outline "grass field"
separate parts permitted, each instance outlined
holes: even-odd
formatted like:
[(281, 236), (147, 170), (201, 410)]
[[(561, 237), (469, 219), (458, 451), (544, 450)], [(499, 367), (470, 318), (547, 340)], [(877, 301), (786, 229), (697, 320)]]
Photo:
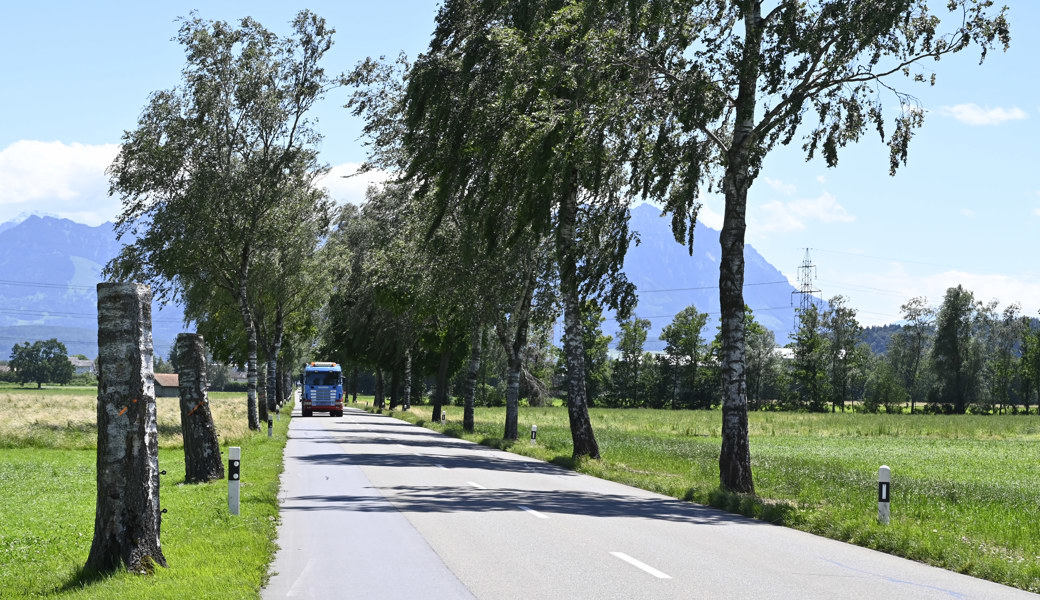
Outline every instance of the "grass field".
[[(430, 407), (414, 407), (405, 417), (429, 428), (572, 467), (583, 472), (676, 497), (712, 505), (1035, 592), (1040, 592), (1040, 418), (1020, 416), (959, 416), (769, 413), (750, 413), (751, 450), (757, 497), (742, 497), (718, 491), (721, 414), (717, 411), (591, 410), (591, 417), (603, 459), (574, 464), (565, 408), (521, 408), (519, 442), (502, 443), (504, 408), (478, 408), (475, 433), (462, 435), (462, 408), (447, 407), (447, 425), (429, 422)], [(877, 471), (882, 464), (892, 469), (892, 519), (888, 527), (877, 523)], [(537, 444), (529, 443), (531, 425), (538, 425)]]
[(36, 389), (0, 388), (0, 587), (0, 599), (40, 597), (97, 599), (126, 598), (257, 598), (275, 548), (273, 542), (278, 512), (277, 491), (288, 418), (276, 420), (275, 437), (247, 431), (245, 394), (210, 394), (210, 401), (226, 461), (228, 446), (242, 446), (241, 515), (228, 514), (226, 480), (205, 484), (185, 485), (178, 399), (162, 398), (157, 400), (160, 437), (159, 468), (168, 472), (161, 478), (160, 501), (167, 513), (162, 516), (161, 542), (169, 567), (146, 577), (120, 572), (97, 580), (81, 573), (92, 541), (96, 495), (95, 389)]
[[(565, 408), (522, 408), (520, 415), (521, 440), (512, 444), (501, 441), (504, 408), (477, 409), (477, 431), (463, 437), (676, 497), (716, 506), (1040, 593), (1040, 418), (1017, 416), (961, 416), (751, 413), (749, 422), (757, 497), (734, 496), (717, 490), (721, 415), (716, 411), (591, 410), (591, 417), (604, 460), (573, 463)], [(95, 391), (91, 389), (0, 389), (0, 600), (28, 597), (81, 598), (256, 598), (265, 578), (277, 522), (277, 488), (288, 418), (277, 420), (274, 439), (246, 430), (244, 394), (211, 394), (211, 404), (225, 450), (230, 444), (243, 447), (242, 516), (230, 517), (226, 507), (226, 482), (184, 486), (177, 399), (159, 399), (160, 468), (166, 470), (160, 493), (163, 508), (162, 545), (170, 566), (149, 577), (120, 573), (95, 581), (80, 573), (92, 540), (95, 494)], [(892, 467), (892, 522), (888, 527), (877, 524), (876, 475), (881, 464)], [(461, 407), (447, 407), (447, 425), (428, 422), (431, 407), (416, 407), (401, 417), (461, 437)], [(537, 444), (527, 440), (531, 425), (538, 425)]]

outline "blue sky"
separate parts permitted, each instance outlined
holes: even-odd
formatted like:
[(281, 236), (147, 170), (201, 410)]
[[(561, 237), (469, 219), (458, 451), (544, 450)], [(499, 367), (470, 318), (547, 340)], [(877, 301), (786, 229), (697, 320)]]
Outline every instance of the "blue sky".
[[(1040, 5), (1034, 0), (1009, 0), (1013, 44), (1008, 52), (993, 52), (980, 67), (974, 51), (928, 65), (939, 75), (936, 87), (902, 85), (921, 100), (927, 118), (911, 144), (909, 164), (890, 178), (887, 149), (871, 134), (841, 154), (839, 167), (829, 170), (821, 161), (805, 162), (798, 145), (772, 152), (749, 197), (747, 240), (794, 282), (808, 247), (823, 297), (845, 294), (865, 325), (898, 321), (900, 305), (913, 296), (926, 296), (936, 306), (947, 288), (961, 283), (982, 300), (1021, 304), (1025, 313), (1036, 316), (1040, 307), (1040, 180), (1040, 100), (1038, 96)], [(0, 224), (31, 212), (57, 215), (93, 225), (116, 218), (120, 201), (108, 197), (104, 170), (116, 154), (122, 132), (133, 127), (151, 92), (177, 86), (185, 56), (174, 38), (179, 17), (196, 8), (202, 18), (234, 21), (248, 14), (278, 33), (287, 33), (289, 21), (302, 6), (283, 2), (62, 2), (41, 0), (31, 3), (4, 3), (0, 9), (0, 115)], [(326, 61), (328, 71), (346, 71), (366, 56), (417, 54), (427, 46), (437, 6), (431, 1), (384, 0), (380, 2), (312, 2), (306, 5), (337, 29), (336, 42)], [(322, 157), (340, 175), (365, 158), (358, 136), (360, 124), (343, 109), (346, 91), (332, 92), (316, 111), (323, 134)], [(331, 177), (325, 183), (340, 202), (361, 200), (365, 182)], [(721, 225), (722, 201), (706, 196), (701, 220), (716, 228)]]

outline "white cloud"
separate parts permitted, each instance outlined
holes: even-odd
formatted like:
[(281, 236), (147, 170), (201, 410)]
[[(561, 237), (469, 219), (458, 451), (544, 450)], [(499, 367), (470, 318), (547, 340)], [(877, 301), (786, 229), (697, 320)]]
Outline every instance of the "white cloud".
[(789, 202), (783, 202), (775, 200), (764, 204), (754, 212), (750, 218), (753, 222), (755, 230), (761, 232), (788, 232), (804, 230), (810, 221), (817, 221), (825, 223), (840, 222), (851, 222), (856, 219), (828, 192), (823, 192), (821, 196), (811, 199), (800, 199)]
[(966, 208), (962, 208), (961, 210), (960, 208), (960, 213), (964, 216), (968, 218), (975, 218), (976, 214), (973, 210)]
[(390, 176), (386, 172), (377, 170), (358, 175), (359, 163), (344, 163), (331, 168), (330, 172), (316, 183), (320, 186), (325, 187), (329, 192), (332, 199), (339, 204), (349, 203), (359, 205), (365, 202), (367, 189), (372, 185), (377, 185), (385, 181)]
[(1008, 109), (1002, 107), (990, 108), (983, 108), (973, 103), (945, 106), (940, 108), (940, 114), (952, 117), (961, 122), (972, 126), (991, 125), (996, 125), (1007, 121), (1025, 119), (1029, 117), (1026, 112), (1016, 107)]
[(1040, 282), (1028, 277), (1015, 277), (997, 274), (991, 275), (954, 271), (947, 271), (924, 279), (923, 284), (931, 290), (929, 298), (936, 307), (940, 305), (947, 289), (959, 285), (972, 292), (977, 300), (987, 302), (995, 299), (1002, 308), (1016, 302), (1022, 303), (1024, 314), (1035, 316), (1040, 308), (1037, 300), (1040, 296)]
[(0, 222), (6, 222), (23, 213), (48, 213), (94, 226), (116, 218), (120, 208), (120, 200), (107, 196), (108, 182), (105, 170), (118, 153), (118, 144), (94, 145), (24, 140), (13, 143), (0, 151)]
[(709, 205), (705, 203), (700, 207), (698, 214), (698, 221), (710, 228), (717, 230), (721, 230), (724, 222), (724, 215), (712, 209)]
[(901, 321), (900, 306), (912, 298), (922, 296), (936, 309), (941, 305), (947, 289), (960, 285), (973, 293), (976, 299), (985, 302), (996, 300), (1000, 310), (1013, 303), (1021, 303), (1023, 316), (1037, 316), (1040, 305), (1040, 280), (1028, 273), (1016, 276), (972, 273), (958, 270), (949, 270), (933, 274), (922, 273), (918, 266), (895, 262), (882, 271), (871, 270), (861, 271), (845, 267), (835, 271), (832, 280), (821, 276), (820, 285), (826, 298), (839, 293), (849, 297), (852, 306), (859, 311), (857, 317), (862, 325), (881, 325)]
[(782, 181), (773, 179), (769, 177), (764, 177), (764, 181), (774, 190), (788, 196), (793, 195), (796, 191), (796, 187), (792, 184), (786, 184)]

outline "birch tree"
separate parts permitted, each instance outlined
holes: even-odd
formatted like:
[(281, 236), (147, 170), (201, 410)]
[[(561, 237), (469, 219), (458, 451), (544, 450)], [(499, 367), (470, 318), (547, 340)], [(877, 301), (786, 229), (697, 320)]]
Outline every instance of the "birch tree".
[(196, 15), (183, 19), (177, 38), (187, 52), (181, 87), (154, 93), (139, 119), (137, 129), (124, 133), (121, 150), (109, 169), (111, 194), (121, 196), (123, 208), (115, 228), (120, 239), (132, 239), (106, 268), (110, 277), (150, 282), (161, 298), (176, 298), (194, 285), (223, 287), (237, 302), (248, 347), (248, 416), (250, 429), (260, 429), (256, 401), (257, 371), (257, 317), (250, 284), (258, 257), (284, 239), (285, 225), (328, 210), (324, 192), (314, 184), (327, 168), (318, 162), (317, 147), (321, 138), (307, 113), (340, 79), (327, 76), (319, 63), (332, 44), (333, 31), (320, 17), (302, 10), (292, 22), (293, 35), (281, 39), (251, 18), (243, 18), (237, 28), (222, 21), (205, 21)]
[(943, 19), (922, 0), (871, 1), (857, 0), (683, 0), (667, 3), (646, 0), (626, 3), (641, 34), (636, 59), (658, 78), (657, 96), (643, 101), (646, 114), (636, 130), (647, 149), (635, 158), (631, 182), (645, 194), (659, 198), (676, 217), (672, 223), (678, 241), (692, 245), (693, 225), (685, 216), (695, 212), (703, 192), (720, 192), (726, 202), (721, 234), (720, 295), (722, 334), (722, 450), (720, 456), (720, 484), (729, 491), (754, 492), (748, 436), (743, 308), (744, 247), (748, 192), (761, 172), (764, 158), (778, 146), (791, 144), (802, 131), (802, 149), (808, 160), (820, 155), (829, 167), (837, 164), (840, 150), (873, 128), (890, 149), (890, 174), (907, 161), (909, 140), (925, 118), (917, 98), (897, 88), (899, 81), (928, 84), (936, 82), (931, 64), (944, 57), (976, 46), (984, 59), (991, 48), (1010, 44), (1006, 9), (994, 10), (990, 0), (949, 0)]

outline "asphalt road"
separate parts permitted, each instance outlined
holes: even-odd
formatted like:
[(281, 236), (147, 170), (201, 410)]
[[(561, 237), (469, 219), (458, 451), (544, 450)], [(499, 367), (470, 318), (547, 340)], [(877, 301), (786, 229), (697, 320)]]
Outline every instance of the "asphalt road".
[(1029, 593), (786, 528), (774, 526), (569, 471), (542, 462), (446, 437), (392, 418), (348, 409), (342, 418), (293, 418), (286, 452), (281, 494), (282, 514), (272, 578), (262, 598), (381, 599), (694, 599), (698, 598), (943, 600), (1037, 598)]

